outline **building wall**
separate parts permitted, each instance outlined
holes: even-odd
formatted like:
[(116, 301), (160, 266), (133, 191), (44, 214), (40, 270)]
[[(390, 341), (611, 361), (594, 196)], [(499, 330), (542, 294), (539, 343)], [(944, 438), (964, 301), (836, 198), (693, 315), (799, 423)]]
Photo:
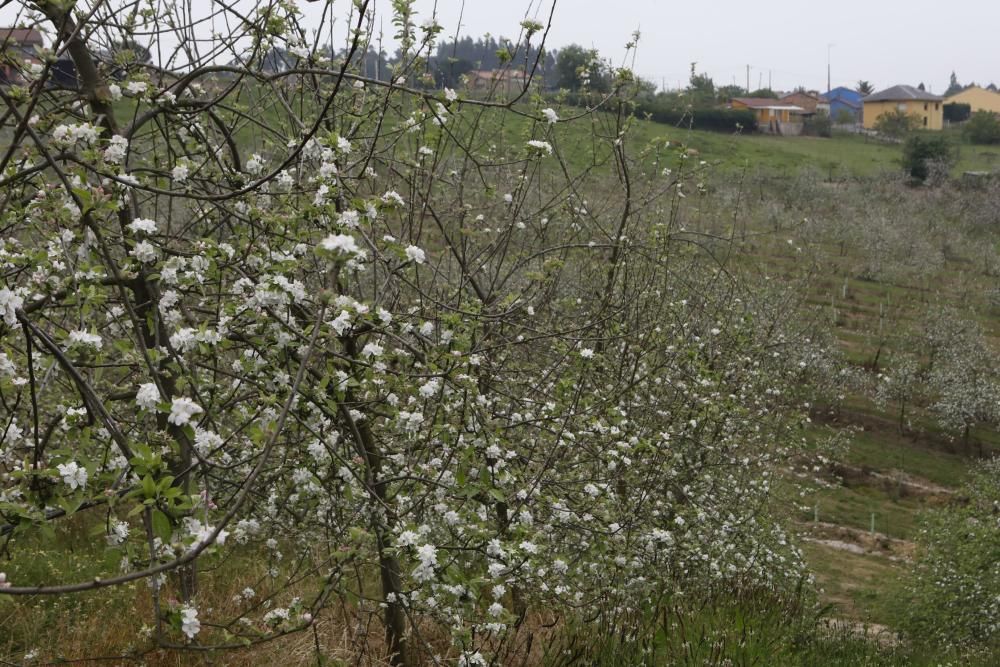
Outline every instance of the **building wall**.
[[(759, 129), (764, 132), (773, 131), (777, 123), (784, 123), (801, 124), (801, 116), (794, 114), (789, 109), (772, 109), (752, 107), (738, 100), (732, 99), (731, 103), (732, 109), (749, 109), (754, 113), (757, 120)], [(774, 104), (777, 106), (783, 103), (775, 99)]]
[(974, 87), (956, 94), (946, 99), (946, 103), (952, 103), (969, 104), (973, 112), (978, 111), (987, 111), (995, 113), (1000, 113), (1000, 94), (982, 88)]
[(817, 98), (806, 94), (796, 92), (781, 98), (780, 103), (798, 106), (810, 112), (815, 112), (820, 102)]
[(904, 100), (894, 101), (863, 102), (863, 127), (870, 129), (874, 128), (878, 118), (885, 113), (897, 110), (901, 110), (911, 115), (917, 116), (920, 120), (916, 127), (931, 130), (941, 130), (943, 126), (943, 101)]

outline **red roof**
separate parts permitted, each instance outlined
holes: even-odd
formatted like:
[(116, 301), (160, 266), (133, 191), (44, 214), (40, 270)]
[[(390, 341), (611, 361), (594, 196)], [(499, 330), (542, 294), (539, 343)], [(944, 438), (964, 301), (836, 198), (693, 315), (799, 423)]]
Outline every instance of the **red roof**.
[(41, 32), (32, 28), (0, 28), (0, 44), (10, 45), (15, 44), (24, 46), (39, 45), (43, 45), (43, 38)]

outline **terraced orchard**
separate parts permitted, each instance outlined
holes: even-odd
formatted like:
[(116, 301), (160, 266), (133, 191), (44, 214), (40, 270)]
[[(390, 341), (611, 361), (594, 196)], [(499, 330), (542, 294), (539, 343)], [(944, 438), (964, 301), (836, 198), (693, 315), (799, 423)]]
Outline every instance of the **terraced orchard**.
[[(898, 147), (830, 139), (843, 165), (811, 164), (807, 148), (756, 137), (701, 135), (650, 124), (633, 113), (641, 82), (627, 69), (613, 70), (596, 108), (571, 107), (563, 94), (497, 84), (487, 90), (435, 88), (426, 60), (442, 27), (416, 21), (412, 1), (393, 0), (385, 17), (399, 51), (384, 74), (375, 2), (324, 3), (323, 25), (340, 33), (335, 47), (293, 2), (219, 4), (200, 18), (201, 3), (134, 5), (34, 2), (18, 16), (51, 36), (0, 91), (0, 566), (0, 663), (290, 665), (997, 664), (996, 508), (999, 395), (997, 354), (1000, 188), (963, 189), (943, 171), (927, 186), (907, 186), (889, 158)], [(498, 58), (530, 80), (540, 64), (549, 26), (526, 19)], [(73, 60), (74, 85), (63, 82), (60, 54)]]

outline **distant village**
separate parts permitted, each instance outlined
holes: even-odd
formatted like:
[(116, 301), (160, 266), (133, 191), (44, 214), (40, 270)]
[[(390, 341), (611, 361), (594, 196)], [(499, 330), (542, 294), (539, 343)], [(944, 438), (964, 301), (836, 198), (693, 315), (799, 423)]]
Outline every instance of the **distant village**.
[(875, 130), (884, 115), (899, 113), (914, 117), (917, 129), (942, 130), (949, 122), (960, 122), (969, 118), (970, 114), (981, 111), (1000, 114), (1000, 92), (971, 84), (946, 97), (929, 93), (921, 87), (900, 84), (869, 94), (841, 86), (824, 93), (816, 91), (798, 91), (775, 98), (736, 97), (727, 105), (733, 109), (747, 109), (755, 114), (759, 131), (787, 135), (800, 134), (807, 118), (822, 113), (827, 114), (837, 126), (865, 130)]
[[(926, 91), (923, 86), (895, 85), (880, 91), (871, 90), (866, 82), (855, 88), (840, 86), (824, 92), (801, 89), (785, 94), (766, 90), (750, 93), (763, 96), (733, 96), (714, 101), (715, 108), (752, 112), (758, 132), (788, 136), (808, 134), (811, 121), (824, 116), (834, 128), (861, 133), (876, 133), (886, 115), (905, 116), (912, 129), (938, 130), (969, 119), (972, 113), (983, 112), (1000, 115), (1000, 95), (995, 86), (957, 86), (953, 76), (950, 94), (939, 96)], [(574, 89), (571, 72), (562, 63), (573, 58), (590, 70), (579, 76), (596, 80), (603, 74), (595, 65), (598, 55), (573, 44), (561, 50), (546, 52), (539, 62), (541, 73), (531, 79), (522, 71), (500, 63), (495, 57), (504, 41), (487, 36), (476, 40), (464, 38), (452, 44), (438, 46), (438, 60), (452, 63), (440, 68), (429, 85), (439, 88), (450, 86), (463, 89), (472, 94), (516, 94), (530, 87), (549, 90)], [(45, 47), (42, 32), (32, 28), (0, 28), (0, 83), (15, 83), (21, 80), (24, 69), (41, 65), (38, 55)], [(72, 60), (66, 54), (50, 64), (49, 86), (76, 88), (76, 73)], [(285, 71), (294, 67), (298, 57), (288, 51), (275, 47), (257, 59), (261, 72)], [(367, 53), (362, 59), (363, 75), (384, 80), (391, 70), (391, 62), (384, 53)], [(466, 58), (444, 57), (445, 47), (470, 54)], [(692, 85), (699, 79), (711, 85), (711, 79), (695, 73), (692, 64)], [(731, 89), (746, 91), (731, 85), (716, 90), (720, 94)], [(114, 63), (113, 54), (107, 53), (106, 62)], [(702, 110), (711, 106), (702, 104)]]

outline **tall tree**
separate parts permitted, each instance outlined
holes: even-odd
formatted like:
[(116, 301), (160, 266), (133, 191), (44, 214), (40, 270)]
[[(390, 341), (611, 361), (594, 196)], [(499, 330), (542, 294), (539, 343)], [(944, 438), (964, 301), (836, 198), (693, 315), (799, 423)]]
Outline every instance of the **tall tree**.
[(691, 99), (695, 106), (705, 106), (714, 103), (715, 97), (715, 90), (714, 81), (706, 74), (699, 74), (696, 70), (696, 63), (692, 61), (691, 66), (689, 84), (687, 91)]
[(609, 83), (607, 75), (596, 50), (584, 48), (576, 44), (572, 44), (559, 51), (556, 63), (557, 77), (557, 86), (576, 92), (586, 86), (598, 91), (604, 91), (608, 89)]
[(871, 95), (874, 91), (874, 87), (869, 81), (865, 80), (859, 80), (856, 85), (856, 91), (861, 94), (866, 96)]
[(949, 85), (945, 92), (945, 97), (950, 96), (962, 91), (963, 87), (959, 81), (955, 72), (953, 71), (950, 76), (950, 80)]

